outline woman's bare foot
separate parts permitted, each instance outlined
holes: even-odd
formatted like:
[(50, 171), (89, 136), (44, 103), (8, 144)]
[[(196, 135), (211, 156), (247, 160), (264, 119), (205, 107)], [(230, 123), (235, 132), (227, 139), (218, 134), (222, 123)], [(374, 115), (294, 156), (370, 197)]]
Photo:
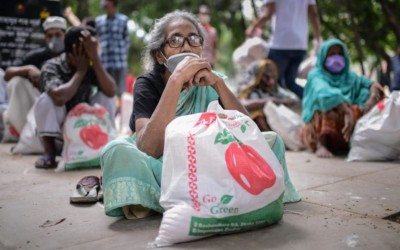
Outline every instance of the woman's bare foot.
[(315, 152), (317, 157), (322, 158), (331, 158), (335, 156), (325, 147), (326, 146), (320, 145), (317, 148), (316, 152)]

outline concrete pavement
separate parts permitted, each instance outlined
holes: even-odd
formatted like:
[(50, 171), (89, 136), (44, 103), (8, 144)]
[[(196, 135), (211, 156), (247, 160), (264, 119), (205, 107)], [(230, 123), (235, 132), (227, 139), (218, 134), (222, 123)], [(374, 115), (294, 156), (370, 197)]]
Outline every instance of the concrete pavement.
[[(400, 162), (346, 162), (343, 157), (331, 159), (319, 159), (307, 151), (300, 152), (287, 152), (287, 161), (292, 180), (304, 199), (298, 203), (285, 205), (285, 213), (282, 221), (275, 225), (255, 231), (212, 237), (194, 242), (180, 244), (163, 249), (307, 249), (369, 249), (373, 250), (400, 249), (400, 224), (383, 218), (400, 211)], [(106, 217), (101, 203), (89, 205), (73, 205), (69, 203), (69, 197), (79, 179), (87, 175), (100, 175), (100, 169), (69, 172), (55, 172), (51, 170), (39, 170), (34, 168), (33, 164), (37, 156), (14, 156), (9, 153), (13, 144), (0, 144), (0, 249), (146, 249), (148, 243), (156, 237), (161, 220), (161, 214), (143, 220), (131, 221), (120, 218)]]

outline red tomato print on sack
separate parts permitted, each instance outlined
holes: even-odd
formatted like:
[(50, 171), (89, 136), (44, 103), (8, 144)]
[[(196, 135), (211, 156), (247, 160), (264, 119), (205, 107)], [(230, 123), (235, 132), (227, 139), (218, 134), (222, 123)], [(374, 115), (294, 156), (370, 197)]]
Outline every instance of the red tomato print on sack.
[(10, 134), (14, 137), (19, 138), (20, 136), (20, 135), (16, 128), (12, 125), (10, 125), (9, 130)]
[(208, 127), (211, 124), (216, 121), (216, 117), (217, 117), (216, 113), (210, 112), (204, 112), (206, 113), (202, 113), (199, 119), (194, 126), (198, 126), (198, 125), (202, 124)]
[(254, 150), (251, 146), (243, 144), (241, 145), (237, 142), (233, 142), (229, 144), (228, 148), (225, 153), (225, 160), (229, 171), (232, 176), (245, 190), (254, 195), (260, 194), (263, 190), (273, 186), (276, 180), (276, 176), (269, 164)]
[(108, 141), (108, 135), (104, 132), (101, 130), (100, 126), (93, 124), (95, 125), (91, 125), (83, 127), (80, 132), (80, 137), (83, 142), (89, 147), (95, 150), (99, 149), (100, 148), (105, 145)]

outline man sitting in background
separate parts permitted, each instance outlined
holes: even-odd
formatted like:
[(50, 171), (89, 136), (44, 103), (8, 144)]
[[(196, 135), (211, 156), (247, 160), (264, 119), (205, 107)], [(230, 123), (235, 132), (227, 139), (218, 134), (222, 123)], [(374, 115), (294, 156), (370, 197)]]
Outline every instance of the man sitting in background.
[(6, 68), (4, 78), (7, 82), (8, 108), (5, 115), (5, 121), (10, 123), (15, 129), (18, 134), (20, 134), (27, 120), (27, 114), (40, 94), (39, 91), (39, 83), (41, 68), (45, 61), (61, 54), (64, 50), (64, 38), (66, 27), (66, 21), (63, 17), (51, 16), (44, 21), (43, 26), (46, 46), (32, 51), (25, 56), (20, 64)]
[(108, 110), (110, 120), (114, 126), (115, 108), (115, 97), (117, 90), (117, 86), (114, 80), (111, 76), (104, 68), (100, 61), (98, 53), (98, 41), (96, 37), (96, 31), (92, 28), (88, 26), (77, 26), (69, 29), (65, 36), (65, 52), (58, 57), (47, 61), (43, 66), (41, 76), (41, 89), (42, 93), (37, 102), (34, 110), (37, 127), (45, 152), (35, 163), (35, 168), (52, 168), (56, 167), (56, 163), (55, 158), (58, 153), (56, 147), (56, 138), (62, 137), (62, 126), (68, 112), (79, 103), (100, 104)]

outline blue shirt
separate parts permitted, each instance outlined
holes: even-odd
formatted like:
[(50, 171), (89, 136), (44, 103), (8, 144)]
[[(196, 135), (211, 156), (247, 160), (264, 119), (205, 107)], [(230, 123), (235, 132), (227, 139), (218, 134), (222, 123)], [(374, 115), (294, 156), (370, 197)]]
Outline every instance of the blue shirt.
[(109, 17), (106, 15), (97, 16), (96, 21), (96, 27), (99, 39), (101, 50), (100, 58), (104, 68), (109, 69), (120, 69), (127, 68), (127, 63), (128, 51), (130, 44), (130, 38), (127, 26), (128, 18), (124, 14), (116, 13), (114, 17)]

